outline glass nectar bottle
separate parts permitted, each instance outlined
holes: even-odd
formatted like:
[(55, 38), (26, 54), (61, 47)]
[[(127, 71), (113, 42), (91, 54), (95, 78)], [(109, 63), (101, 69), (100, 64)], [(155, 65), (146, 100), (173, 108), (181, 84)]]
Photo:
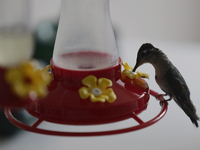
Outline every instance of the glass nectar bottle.
[(53, 61), (56, 66), (66, 69), (73, 70), (80, 70), (84, 71), (91, 70), (95, 70), (107, 68), (117, 64), (119, 59), (117, 47), (115, 40), (109, 12), (109, 0), (62, 0), (62, 8), (58, 30), (55, 45), (53, 56)]

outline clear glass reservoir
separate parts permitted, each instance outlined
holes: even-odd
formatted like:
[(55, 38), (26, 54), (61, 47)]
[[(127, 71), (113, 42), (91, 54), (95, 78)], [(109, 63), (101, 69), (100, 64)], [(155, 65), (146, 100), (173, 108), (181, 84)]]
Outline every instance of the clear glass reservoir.
[(73, 70), (96, 70), (110, 67), (115, 65), (118, 63), (119, 57), (114, 34), (110, 18), (109, 7), (109, 0), (62, 0), (62, 6), (60, 19), (59, 24), (58, 31), (55, 44), (53, 56), (53, 61), (56, 66), (63, 68)]

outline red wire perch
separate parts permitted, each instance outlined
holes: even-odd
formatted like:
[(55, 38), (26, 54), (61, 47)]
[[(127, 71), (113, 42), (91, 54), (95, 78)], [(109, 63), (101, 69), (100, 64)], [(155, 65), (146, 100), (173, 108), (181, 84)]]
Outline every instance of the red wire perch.
[[(64, 136), (98, 136), (111, 135), (125, 133), (142, 129), (151, 125), (157, 122), (161, 119), (163, 118), (167, 111), (168, 106), (167, 108), (168, 103), (165, 101), (161, 102), (161, 110), (159, 114), (155, 117), (152, 119), (146, 122), (143, 122), (138, 116), (133, 113), (132, 118), (136, 120), (136, 121), (140, 124), (135, 126), (122, 129), (113, 130), (109, 131), (91, 132), (68, 132), (56, 131), (48, 130), (37, 128), (44, 120), (40, 118), (32, 126), (27, 125), (23, 123), (18, 120), (12, 115), (11, 108), (8, 107), (4, 109), (5, 113), (5, 114), (9, 121), (16, 126), (27, 131), (43, 134), (49, 135)], [(155, 96), (159, 94), (158, 93), (152, 90), (150, 90), (150, 95), (157, 97)]]

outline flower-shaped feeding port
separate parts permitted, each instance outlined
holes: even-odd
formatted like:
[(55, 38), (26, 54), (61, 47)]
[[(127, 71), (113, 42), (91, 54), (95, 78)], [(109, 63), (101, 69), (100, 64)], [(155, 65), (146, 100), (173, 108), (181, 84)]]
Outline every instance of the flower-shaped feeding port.
[(124, 68), (123, 72), (122, 70), (121, 81), (125, 83), (125, 88), (133, 92), (137, 92), (144, 91), (147, 87), (148, 89), (148, 84), (141, 78), (149, 78), (149, 75), (145, 73), (143, 73), (136, 71), (138, 72), (133, 72), (133, 67), (131, 66), (126, 62), (122, 61), (122, 65)]
[(5, 75), (6, 80), (10, 85), (12, 89), (12, 90), (16, 95), (17, 96), (23, 99), (26, 99), (30, 97), (31, 99), (35, 99), (40, 98), (46, 96), (48, 92), (47, 87), (47, 86), (50, 82), (52, 78), (51, 74), (47, 72), (50, 68), (50, 65), (46, 67), (42, 70), (38, 69), (36, 71), (34, 67), (31, 63), (27, 62), (24, 62), (26, 63), (23, 63), (19, 66), (8, 69)]
[(149, 80), (149, 75), (148, 74), (139, 72), (140, 71), (135, 72), (131, 71), (133, 70), (133, 67), (131, 66), (126, 62), (123, 61), (121, 62), (123, 67), (124, 67), (124, 70), (122, 71), (122, 75), (124, 75), (130, 78), (130, 79), (139, 78), (148, 78)]
[(107, 101), (107, 102), (112, 103), (116, 100), (116, 96), (112, 88), (108, 88), (111, 86), (112, 86), (112, 81), (108, 79), (104, 78), (97, 79), (95, 76), (92, 75), (88, 76), (82, 80), (83, 85), (87, 86), (79, 89), (79, 93), (81, 98), (83, 99), (87, 99), (89, 97), (92, 102), (103, 102), (103, 103)]
[(1, 81), (0, 79), (1, 85), (0, 92), (2, 93), (1, 96), (0, 101), (1, 101), (0, 105), (1, 107), (10, 106), (20, 107), (25, 105), (36, 100), (46, 96), (48, 94), (48, 90), (47, 87), (50, 82), (52, 78), (52, 75), (47, 71), (50, 69), (50, 65), (41, 70), (36, 68), (35, 64), (31, 61), (25, 61), (15, 66), (4, 68), (0, 68), (0, 72), (1, 76), (0, 75)]

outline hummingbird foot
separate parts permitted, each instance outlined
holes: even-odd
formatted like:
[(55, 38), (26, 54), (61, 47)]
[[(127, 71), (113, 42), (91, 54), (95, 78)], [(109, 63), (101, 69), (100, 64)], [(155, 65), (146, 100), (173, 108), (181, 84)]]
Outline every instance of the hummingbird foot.
[(168, 96), (168, 94), (157, 94), (159, 95), (155, 95), (156, 99), (162, 102), (163, 101), (171, 101), (172, 99), (171, 95), (168, 99), (163, 98), (165, 97), (163, 96)]

